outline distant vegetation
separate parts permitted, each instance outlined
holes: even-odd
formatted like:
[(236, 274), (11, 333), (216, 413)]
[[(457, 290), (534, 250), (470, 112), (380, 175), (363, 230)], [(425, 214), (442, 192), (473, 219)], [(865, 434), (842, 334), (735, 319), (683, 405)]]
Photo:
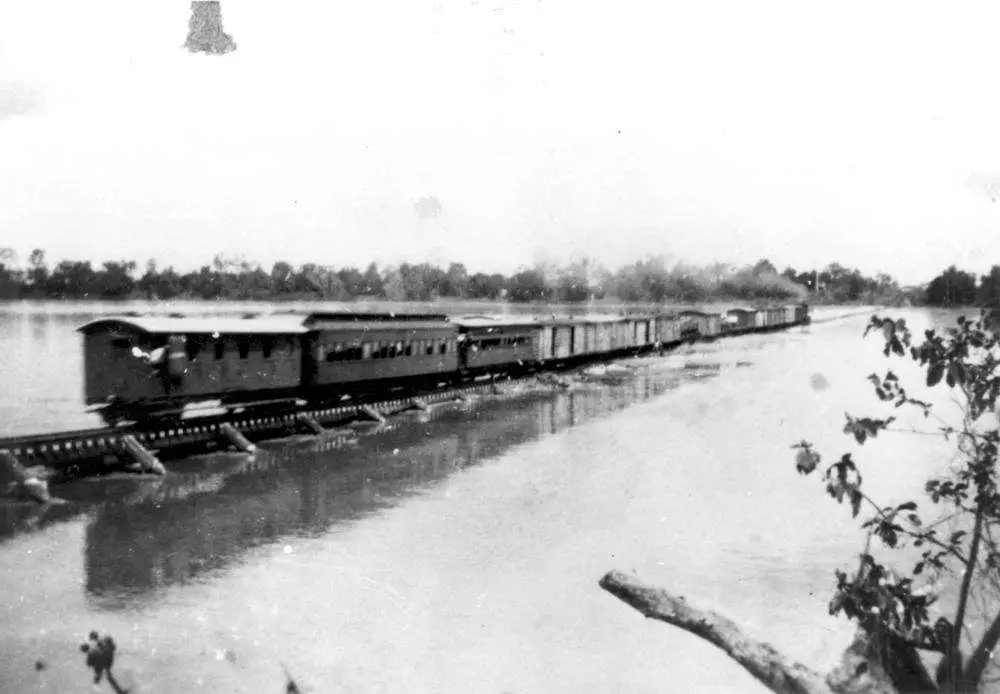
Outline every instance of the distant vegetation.
[(451, 263), (446, 269), (427, 263), (380, 267), (373, 263), (363, 270), (353, 267), (336, 268), (309, 263), (298, 267), (279, 261), (266, 271), (259, 263), (217, 255), (211, 264), (182, 274), (171, 267), (161, 268), (151, 259), (142, 272), (135, 261), (108, 261), (94, 268), (89, 261), (61, 261), (51, 267), (43, 250), (35, 249), (24, 263), (12, 251), (0, 249), (0, 299), (217, 299), (248, 300), (319, 299), (331, 301), (378, 298), (396, 301), (426, 301), (440, 298), (498, 300), (514, 302), (577, 302), (609, 298), (627, 302), (676, 303), (710, 301), (798, 301), (886, 303), (900, 290), (887, 274), (873, 279), (835, 263), (820, 271), (797, 272), (790, 268), (781, 273), (767, 260), (742, 268), (721, 264), (700, 268), (678, 264), (670, 266), (659, 257), (638, 261), (612, 272), (586, 258), (566, 265), (540, 264), (508, 276), (497, 273), (470, 273), (462, 263)]
[(1000, 308), (1000, 266), (994, 265), (989, 273), (978, 278), (973, 274), (958, 269), (952, 265), (931, 281), (925, 290), (925, 304), (944, 307), (963, 306), (976, 306), (988, 308)]

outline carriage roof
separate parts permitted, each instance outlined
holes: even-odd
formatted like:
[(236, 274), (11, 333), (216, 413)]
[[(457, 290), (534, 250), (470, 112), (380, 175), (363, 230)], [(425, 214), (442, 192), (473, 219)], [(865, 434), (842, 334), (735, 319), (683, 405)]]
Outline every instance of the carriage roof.
[(496, 316), (478, 315), (476, 316), (465, 316), (453, 318), (451, 322), (464, 328), (479, 328), (528, 327), (537, 325), (538, 321), (533, 316)]
[(272, 315), (250, 318), (218, 317), (132, 316), (110, 316), (91, 321), (79, 327), (78, 331), (89, 334), (123, 329), (151, 334), (188, 334), (253, 335), (275, 334), (282, 335), (303, 334), (309, 331), (302, 316), (282, 315)]

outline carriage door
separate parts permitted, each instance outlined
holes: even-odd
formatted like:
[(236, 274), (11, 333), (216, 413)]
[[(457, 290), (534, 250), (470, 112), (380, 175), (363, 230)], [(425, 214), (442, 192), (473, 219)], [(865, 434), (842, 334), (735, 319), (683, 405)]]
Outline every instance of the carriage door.
[(186, 345), (187, 339), (185, 335), (170, 335), (167, 341), (164, 368), (165, 372), (164, 377), (165, 390), (169, 394), (183, 392), (184, 379), (187, 369), (187, 349)]

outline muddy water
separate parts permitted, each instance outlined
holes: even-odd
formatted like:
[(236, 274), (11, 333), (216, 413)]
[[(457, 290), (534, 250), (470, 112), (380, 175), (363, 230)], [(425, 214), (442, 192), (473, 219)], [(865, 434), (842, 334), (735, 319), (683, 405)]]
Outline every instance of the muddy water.
[[(846, 624), (825, 615), (834, 570), (852, 562), (862, 540), (847, 512), (825, 498), (818, 480), (796, 476), (789, 444), (807, 437), (834, 454), (855, 448), (840, 432), (844, 411), (874, 411), (866, 375), (885, 366), (876, 343), (862, 341), (863, 315), (767, 336), (750, 336), (685, 349), (664, 358), (634, 360), (635, 374), (619, 383), (578, 383), (567, 393), (533, 387), (393, 421), (389, 427), (272, 444), (254, 459), (229, 454), (185, 461), (163, 480), (115, 479), (74, 483), (56, 491), (70, 502), (45, 512), (7, 504), (0, 524), (0, 691), (90, 692), (78, 643), (91, 628), (111, 632), (119, 643), (120, 678), (147, 692), (280, 692), (284, 666), (314, 692), (663, 692), (763, 691), (762, 687), (711, 647), (684, 633), (648, 621), (598, 588), (597, 581), (609, 569), (629, 570), (729, 615), (806, 663), (828, 666), (851, 633)], [(943, 447), (888, 434), (863, 452), (871, 491), (888, 501), (919, 492), (921, 474), (938, 463)], [(35, 420), (74, 413), (70, 372), (35, 375), (41, 382), (9, 370), (4, 374)], [(35, 334), (52, 328), (20, 321), (14, 349), (37, 355), (42, 348)], [(948, 317), (907, 313), (917, 327)], [(66, 345), (46, 347), (45, 354), (66, 354)]]

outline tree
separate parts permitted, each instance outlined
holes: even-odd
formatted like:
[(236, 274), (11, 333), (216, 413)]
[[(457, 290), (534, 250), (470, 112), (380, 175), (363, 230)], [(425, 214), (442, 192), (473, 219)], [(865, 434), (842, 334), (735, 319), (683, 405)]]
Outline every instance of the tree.
[(383, 293), (382, 279), (379, 273), (377, 264), (373, 262), (369, 264), (363, 275), (363, 282), (359, 289), (361, 290), (359, 294), (375, 296), (381, 296)]
[(273, 264), (269, 279), (269, 285), (272, 295), (278, 295), (292, 292), (293, 288), (293, 279), (295, 272), (291, 264), (284, 261), (278, 261)]
[(751, 272), (755, 275), (777, 275), (778, 273), (777, 268), (767, 259), (760, 259), (753, 267)]
[(338, 276), (345, 292), (352, 297), (365, 293), (364, 289), (365, 283), (365, 276), (357, 268), (351, 267), (347, 267), (338, 271)]
[(529, 302), (542, 300), (548, 296), (545, 278), (538, 270), (529, 269), (520, 271), (511, 277), (508, 288), (508, 295), (511, 300), (517, 302)]
[(449, 266), (441, 285), (440, 292), (442, 296), (455, 297), (463, 297), (467, 294), (470, 279), (465, 265), (460, 263), (451, 263)]
[(1000, 266), (994, 265), (987, 275), (982, 276), (978, 293), (978, 301), (980, 306), (991, 308), (1000, 308)]
[(33, 294), (43, 294), (48, 281), (49, 274), (45, 259), (45, 250), (35, 248), (30, 254), (28, 264), (29, 264), (28, 279), (31, 291)]
[(129, 297), (137, 284), (132, 275), (137, 266), (136, 261), (107, 261), (102, 264), (102, 269), (96, 273), (93, 279), (94, 288), (101, 297), (111, 299), (121, 299)]
[(95, 295), (100, 296), (102, 287), (98, 285), (98, 275), (93, 269), (89, 261), (61, 261), (48, 277), (44, 289), (45, 293), (49, 296), (59, 298), (89, 298)]
[(493, 300), (499, 299), (505, 290), (506, 281), (502, 274), (494, 274), (476, 273), (469, 279), (468, 288), (468, 295), (472, 298), (483, 298)]
[(928, 304), (940, 306), (964, 306), (973, 305), (976, 300), (976, 280), (974, 275), (957, 269), (953, 264), (938, 276), (932, 280), (928, 286), (926, 299)]
[(17, 254), (15, 250), (11, 248), (0, 248), (0, 299), (10, 299), (17, 298), (20, 294), (20, 287), (23, 280), (23, 274), (17, 266)]
[[(844, 616), (857, 625), (857, 636), (837, 669), (825, 678), (745, 633), (737, 624), (620, 572), (608, 573), (600, 586), (650, 617), (684, 628), (718, 646), (772, 690), (779, 692), (981, 692), (993, 662), (993, 654), (1000, 641), (1000, 496), (997, 464), (1000, 438), (996, 423), (997, 400), (1000, 395), (1000, 336), (976, 322), (958, 318), (958, 326), (941, 333), (930, 329), (918, 345), (903, 321), (873, 316), (865, 332), (883, 336), (885, 356), (908, 358), (923, 368), (928, 388), (946, 389), (961, 406), (960, 421), (950, 421), (930, 403), (913, 397), (892, 370), (868, 376), (877, 397), (893, 414), (882, 417), (846, 417), (844, 431), (862, 445), (886, 430), (913, 431), (892, 426), (900, 414), (913, 409), (920, 421), (934, 423), (931, 429), (912, 433), (939, 435), (955, 443), (956, 457), (926, 482), (925, 489), (938, 518), (928, 518), (913, 499), (887, 505), (872, 498), (865, 489), (859, 463), (849, 453), (835, 459), (821, 474), (827, 495), (848, 506), (854, 518), (867, 511), (861, 526), (869, 536), (854, 572), (838, 571), (829, 613)], [(820, 470), (821, 457), (812, 445), (805, 441), (796, 445), (796, 468), (805, 476)], [(931, 624), (929, 610), (949, 579), (958, 599), (950, 613)], [(932, 679), (921, 654), (940, 659)], [(887, 556), (902, 557), (896, 565), (887, 564)], [(879, 552), (870, 546), (874, 540), (883, 547)]]

